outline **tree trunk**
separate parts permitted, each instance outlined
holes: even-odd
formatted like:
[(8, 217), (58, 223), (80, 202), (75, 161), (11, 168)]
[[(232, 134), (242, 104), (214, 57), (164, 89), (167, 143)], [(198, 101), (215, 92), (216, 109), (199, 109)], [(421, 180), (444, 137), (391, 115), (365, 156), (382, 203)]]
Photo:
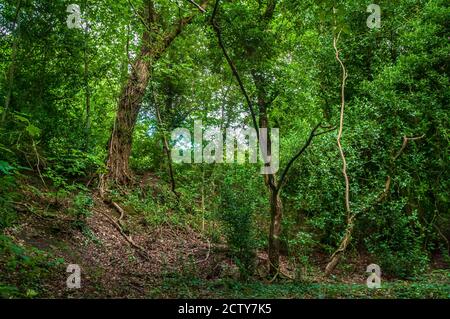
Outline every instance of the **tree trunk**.
[[(154, 92), (152, 92), (153, 96), (153, 102), (155, 109), (159, 128), (162, 134), (163, 150), (167, 158), (169, 176), (171, 185), (171, 189), (175, 196), (180, 197), (176, 190), (176, 185), (172, 161), (172, 153), (171, 149), (167, 135), (165, 123), (163, 121), (159, 105), (154, 96)], [(170, 107), (172, 103), (171, 102), (172, 93), (173, 92), (169, 91), (169, 99), (167, 102), (167, 106)]]
[[(271, 219), (269, 234), (269, 245), (268, 249), (269, 261), (269, 271), (271, 275), (275, 276), (279, 271), (280, 244), (282, 213), (282, 202), (277, 184), (276, 175), (274, 174), (266, 174), (264, 177), (265, 183), (269, 191), (269, 195)], [(259, 135), (259, 143), (261, 144), (265, 143), (267, 148), (267, 156), (271, 157), (272, 153), (271, 146), (271, 140), (269, 120), (267, 113), (268, 106), (266, 101), (267, 99), (263, 83), (259, 77), (253, 72), (254, 81), (258, 91), (259, 123), (259, 128), (267, 128), (267, 137)], [(263, 164), (270, 167), (271, 163), (270, 163)]]
[[(89, 82), (89, 54), (87, 46), (87, 43), (89, 39), (89, 34), (88, 36), (89, 27), (87, 23), (84, 31), (85, 33), (84, 56), (84, 76), (85, 98), (86, 115), (85, 124), (85, 136), (86, 140), (85, 145), (85, 150), (89, 150), (90, 146), (90, 142), (91, 120), (91, 94)], [(85, 6), (85, 11), (88, 8)]]
[(341, 140), (343, 134), (345, 103), (345, 87), (348, 74), (344, 64), (340, 57), (340, 52), (337, 46), (340, 33), (333, 38), (333, 46), (335, 50), (336, 58), (340, 65), (342, 70), (341, 96), (340, 122), (337, 139), (337, 143), (343, 164), (342, 171), (345, 182), (345, 192), (344, 196), (346, 213), (347, 213), (347, 227), (346, 232), (337, 251), (335, 251), (326, 267), (325, 272), (327, 276), (334, 270), (340, 259), (340, 257), (345, 251), (351, 239), (352, 231), (353, 231), (355, 214), (351, 212), (350, 201), (350, 186), (349, 177), (347, 171), (347, 163)]
[(271, 221), (269, 235), (269, 254), (270, 270), (270, 274), (275, 275), (278, 273), (279, 269), (280, 247), (281, 226), (282, 216), (282, 202), (278, 191), (270, 188), (270, 197), (271, 217)]
[(333, 253), (325, 269), (325, 275), (328, 276), (332, 273), (339, 262), (340, 260), (341, 255), (346, 251), (347, 247), (350, 242), (354, 226), (353, 220), (354, 214), (351, 219), (348, 222), (347, 229), (338, 249)]
[(178, 197), (179, 195), (176, 190), (176, 185), (173, 168), (172, 161), (171, 149), (169, 145), (167, 137), (164, 134), (163, 139), (164, 146), (163, 147), (166, 154), (168, 163), (169, 175), (171, 185), (171, 189), (174, 194)]
[(146, 21), (142, 20), (145, 26), (142, 37), (142, 44), (140, 52), (136, 59), (131, 65), (131, 71), (126, 84), (123, 88), (119, 98), (117, 113), (113, 129), (109, 141), (109, 152), (107, 162), (107, 167), (108, 171), (106, 178), (119, 184), (128, 184), (131, 180), (131, 175), (129, 169), (129, 158), (131, 154), (133, 132), (140, 109), (142, 100), (145, 94), (150, 78), (150, 72), (152, 60), (152, 49), (155, 45), (150, 33), (156, 18), (154, 6), (152, 1), (146, 1), (143, 10), (143, 15)]
[[(146, 28), (142, 37), (142, 46), (140, 54), (132, 65), (132, 69), (126, 85), (122, 91), (119, 100), (116, 118), (108, 146), (109, 150), (107, 165), (108, 174), (103, 176), (100, 189), (102, 189), (107, 179), (119, 184), (128, 184), (131, 180), (131, 175), (129, 169), (129, 158), (131, 154), (133, 132), (140, 109), (142, 100), (144, 96), (151, 76), (150, 72), (152, 63), (158, 60), (165, 51), (171, 44), (176, 37), (180, 34), (184, 27), (192, 21), (193, 15), (179, 19), (168, 32), (158, 33), (154, 25), (160, 23), (152, 0), (145, 1), (144, 15), (138, 15)], [(207, 0), (202, 5), (206, 5)], [(145, 17), (146, 21), (141, 18)]]
[(107, 162), (108, 174), (109, 179), (121, 184), (125, 184), (131, 181), (131, 176), (129, 170), (129, 158), (131, 154), (133, 132), (142, 101), (150, 78), (150, 65), (149, 50), (144, 46), (140, 56), (132, 66), (131, 75), (126, 85), (122, 91), (119, 101), (118, 108), (113, 130), (109, 142), (109, 154)]

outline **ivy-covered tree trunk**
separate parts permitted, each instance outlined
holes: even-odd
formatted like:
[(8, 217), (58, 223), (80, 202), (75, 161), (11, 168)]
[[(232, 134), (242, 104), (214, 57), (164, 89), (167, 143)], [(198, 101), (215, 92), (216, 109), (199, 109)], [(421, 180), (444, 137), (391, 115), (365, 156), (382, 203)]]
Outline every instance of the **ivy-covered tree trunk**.
[(132, 64), (130, 73), (126, 84), (123, 88), (119, 98), (118, 107), (114, 124), (108, 146), (109, 150), (107, 162), (107, 166), (108, 172), (107, 179), (115, 182), (119, 184), (125, 184), (131, 181), (131, 175), (129, 169), (129, 159), (131, 154), (133, 133), (134, 129), (140, 109), (142, 100), (145, 94), (150, 78), (150, 72), (152, 57), (152, 51), (151, 47), (154, 46), (150, 33), (156, 17), (153, 2), (151, 1), (146, 1), (143, 10), (145, 21), (141, 21), (145, 24), (145, 29), (142, 36), (140, 53)]
[(150, 78), (150, 57), (149, 50), (144, 44), (141, 55), (133, 65), (131, 74), (128, 81), (121, 94), (119, 101), (117, 113), (112, 133), (109, 142), (109, 154), (107, 163), (108, 173), (108, 178), (120, 184), (125, 184), (129, 182), (131, 177), (129, 170), (129, 159), (131, 152), (133, 132), (142, 101)]
[[(167, 32), (158, 32), (157, 26), (160, 21), (157, 21), (158, 17), (153, 2), (151, 0), (145, 1), (144, 14), (146, 21), (142, 21), (146, 27), (142, 37), (142, 46), (140, 54), (132, 65), (131, 71), (128, 80), (121, 93), (114, 125), (108, 145), (109, 151), (107, 162), (108, 175), (106, 175), (107, 179), (119, 184), (125, 184), (131, 181), (131, 174), (129, 170), (129, 160), (131, 153), (133, 132), (140, 109), (142, 100), (144, 96), (151, 77), (150, 71), (152, 63), (158, 60), (165, 51), (171, 44), (176, 37), (180, 34), (184, 27), (192, 21), (193, 15), (182, 18), (175, 22), (173, 28), (169, 28)], [(201, 4), (206, 5), (207, 1)]]

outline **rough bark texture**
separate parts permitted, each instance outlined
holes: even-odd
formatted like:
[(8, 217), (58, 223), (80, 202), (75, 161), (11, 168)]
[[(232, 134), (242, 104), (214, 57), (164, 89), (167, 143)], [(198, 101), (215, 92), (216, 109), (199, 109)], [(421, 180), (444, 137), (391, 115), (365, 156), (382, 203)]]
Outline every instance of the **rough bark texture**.
[(115, 182), (119, 184), (125, 184), (131, 182), (131, 175), (129, 171), (129, 158), (131, 154), (132, 140), (134, 129), (144, 95), (150, 79), (150, 72), (152, 60), (152, 47), (154, 43), (151, 38), (151, 29), (155, 22), (156, 17), (154, 7), (152, 1), (146, 1), (143, 10), (145, 21), (143, 21), (145, 28), (142, 37), (142, 41), (141, 50), (135, 61), (131, 65), (131, 71), (127, 81), (121, 92), (118, 103), (118, 107), (113, 129), (109, 141), (109, 151), (107, 163), (108, 172), (107, 179)]
[(129, 170), (129, 158), (131, 154), (132, 138), (135, 125), (140, 108), (142, 100), (150, 78), (150, 65), (149, 50), (145, 47), (141, 50), (141, 55), (133, 65), (130, 77), (120, 96), (117, 113), (113, 129), (109, 143), (109, 154), (107, 164), (109, 174), (109, 178), (120, 184), (125, 184), (130, 181), (131, 177)]
[[(152, 63), (159, 59), (176, 37), (180, 34), (184, 27), (192, 21), (193, 15), (183, 18), (176, 22), (171, 30), (159, 34), (155, 26), (158, 22), (154, 6), (152, 1), (145, 1), (144, 16), (147, 21), (142, 21), (146, 28), (142, 37), (142, 46), (140, 54), (132, 65), (132, 69), (127, 82), (120, 95), (116, 118), (108, 146), (109, 150), (107, 162), (108, 174), (102, 178), (101, 189), (107, 180), (112, 181), (118, 184), (128, 184), (131, 180), (131, 174), (129, 170), (129, 158), (131, 154), (133, 132), (140, 109), (142, 100), (146, 91), (151, 76), (150, 72)], [(208, 1), (205, 1), (202, 6), (206, 5)]]

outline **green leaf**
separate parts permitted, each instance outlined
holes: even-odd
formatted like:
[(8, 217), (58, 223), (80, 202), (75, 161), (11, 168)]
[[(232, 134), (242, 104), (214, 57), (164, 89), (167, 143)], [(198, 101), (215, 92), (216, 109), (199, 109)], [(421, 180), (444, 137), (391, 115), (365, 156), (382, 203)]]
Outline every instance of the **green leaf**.
[(26, 294), (27, 297), (32, 298), (38, 295), (38, 292), (34, 291), (36, 290), (31, 289), (27, 289)]
[(9, 163), (4, 161), (0, 161), (0, 170), (3, 174), (7, 175), (11, 174), (9, 173), (14, 170), (14, 167), (9, 164)]
[(15, 114), (14, 117), (15, 119), (25, 123), (29, 123), (29, 121), (26, 117), (19, 115)]
[(39, 137), (41, 132), (41, 130), (37, 127), (32, 124), (30, 124), (26, 127), (26, 131), (30, 134), (31, 137)]

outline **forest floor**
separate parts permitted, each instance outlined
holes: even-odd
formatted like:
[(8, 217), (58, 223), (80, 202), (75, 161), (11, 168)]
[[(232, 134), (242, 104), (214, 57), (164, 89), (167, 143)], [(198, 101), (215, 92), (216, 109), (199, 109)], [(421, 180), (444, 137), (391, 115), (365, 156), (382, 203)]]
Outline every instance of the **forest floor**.
[[(321, 274), (327, 256), (318, 256), (306, 275), (297, 280), (288, 279), (289, 275), (294, 275), (285, 257), (282, 258), (282, 271), (288, 276), (281, 276), (272, 281), (267, 279), (266, 266), (267, 254), (263, 251), (258, 252), (257, 277), (245, 282), (239, 281), (237, 268), (228, 255), (226, 245), (214, 243), (188, 226), (178, 226), (165, 223), (157, 227), (150, 227), (139, 215), (127, 214), (121, 218), (118, 210), (102, 201), (97, 194), (93, 194), (94, 202), (92, 213), (81, 225), (74, 227), (73, 215), (59, 212), (57, 206), (53, 211), (48, 209), (50, 204), (30, 193), (26, 197), (33, 206), (17, 206), (19, 221), (12, 227), (6, 229), (2, 240), (9, 243), (8, 249), (2, 248), (0, 262), (0, 295), (5, 297), (66, 298), (450, 298), (450, 272), (446, 266), (438, 261), (426, 275), (410, 280), (401, 280), (394, 278), (382, 278), (382, 289), (368, 289), (365, 284), (367, 276), (364, 269), (369, 262), (363, 257), (346, 261), (345, 267), (338, 268), (334, 276), (326, 278)], [(68, 289), (65, 283), (69, 274), (66, 270), (68, 264), (78, 264), (81, 268), (81, 289)]]

